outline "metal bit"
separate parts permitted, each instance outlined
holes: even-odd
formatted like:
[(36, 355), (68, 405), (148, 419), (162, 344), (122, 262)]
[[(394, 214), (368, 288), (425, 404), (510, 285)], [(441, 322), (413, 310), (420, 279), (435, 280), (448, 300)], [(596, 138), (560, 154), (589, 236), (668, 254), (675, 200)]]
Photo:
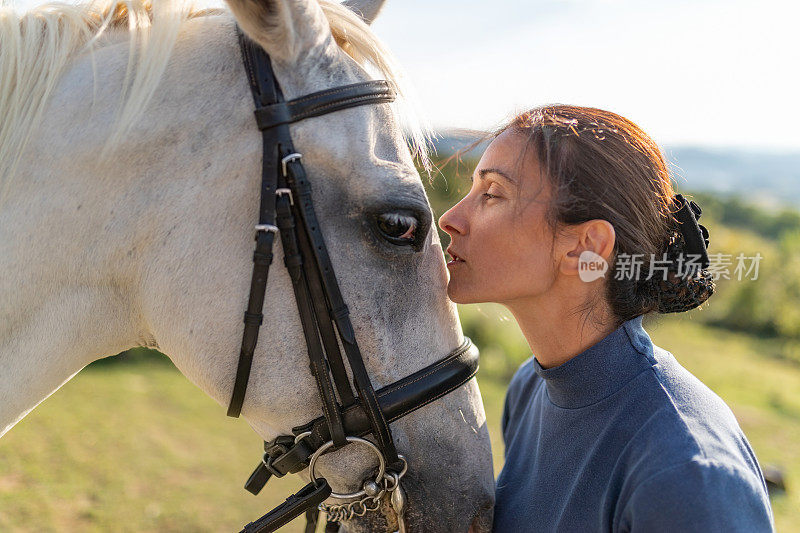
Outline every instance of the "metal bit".
[(407, 533), (405, 520), (406, 496), (398, 480), (397, 488), (391, 493), (391, 503), (397, 517), (398, 525), (398, 533)]

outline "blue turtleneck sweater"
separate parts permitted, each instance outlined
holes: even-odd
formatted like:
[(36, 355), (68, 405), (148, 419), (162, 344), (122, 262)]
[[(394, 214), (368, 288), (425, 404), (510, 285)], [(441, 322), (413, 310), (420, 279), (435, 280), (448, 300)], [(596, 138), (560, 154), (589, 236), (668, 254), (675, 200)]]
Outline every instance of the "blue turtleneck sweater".
[(508, 389), (502, 423), (506, 461), (497, 481), (494, 529), (497, 533), (550, 531), (719, 532), (757, 532), (773, 530), (773, 519), (765, 482), (754, 453), (726, 403), (674, 360), (670, 353), (654, 345), (642, 325), (642, 316), (628, 321), (594, 345), (562, 365), (547, 370), (532, 356), (516, 372)]

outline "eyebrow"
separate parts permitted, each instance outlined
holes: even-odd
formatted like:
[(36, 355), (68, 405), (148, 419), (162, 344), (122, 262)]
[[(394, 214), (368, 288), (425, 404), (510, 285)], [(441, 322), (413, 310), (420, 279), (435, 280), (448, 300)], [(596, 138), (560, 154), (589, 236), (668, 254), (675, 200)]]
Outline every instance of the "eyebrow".
[[(516, 181), (504, 172), (496, 168), (485, 168), (478, 171), (479, 178), (484, 179), (487, 174), (496, 174), (500, 176), (509, 182), (516, 185)], [(474, 181), (472, 174), (470, 177), (470, 182)]]

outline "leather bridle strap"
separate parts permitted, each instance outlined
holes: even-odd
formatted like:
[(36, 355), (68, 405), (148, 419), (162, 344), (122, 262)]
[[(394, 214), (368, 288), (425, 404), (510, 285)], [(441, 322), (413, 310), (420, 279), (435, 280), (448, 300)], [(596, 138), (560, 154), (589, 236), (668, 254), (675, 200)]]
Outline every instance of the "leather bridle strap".
[[(314, 315), (313, 303), (304, 269), (304, 259), (298, 247), (295, 220), (291, 210), (291, 195), (283, 194), (276, 198), (277, 217), (283, 248), (285, 265), (290, 275), (295, 293), (295, 297), (309, 355), (311, 371), (316, 380), (323, 406), (323, 411), (333, 439), (336, 446), (345, 446), (347, 442), (339, 408), (331, 382), (325, 357), (318, 332), (318, 318)], [(279, 185), (285, 185), (280, 178)]]
[[(310, 368), (316, 381), (333, 440), (338, 447), (347, 443), (342, 425), (339, 409), (330, 379), (329, 368), (317, 331), (319, 323), (313, 312), (314, 299), (309, 291), (308, 282), (303, 271), (303, 257), (298, 248), (294, 217), (290, 209), (292, 201), (291, 193), (287, 194), (285, 180), (286, 165), (282, 158), (282, 146), (292, 145), (287, 124), (262, 124), (261, 128), (264, 147), (264, 162), (262, 166), (262, 205), (266, 203), (270, 205), (273, 220), (276, 206), (278, 210), (278, 219), (284, 251), (284, 263), (291, 277), (311, 364)], [(265, 108), (282, 104), (283, 97), (274, 75), (268, 56), (258, 47), (249, 41), (239, 32), (240, 44), (256, 107), (256, 113)], [(241, 352), (229, 415), (238, 416), (245, 392), (258, 330), (261, 320), (260, 314), (258, 322), (245, 331), (248, 350)], [(339, 378), (337, 385), (344, 401), (352, 402), (353, 397), (340, 354), (331, 360), (330, 367)], [(262, 273), (254, 271), (250, 299), (258, 302), (260, 312), (263, 302), (268, 270)], [(329, 325), (322, 334), (326, 347), (330, 347), (332, 338), (337, 352), (339, 351)], [(274, 226), (266, 225), (272, 234), (279, 229)], [(323, 99), (322, 105), (331, 105), (330, 101)]]
[[(276, 189), (275, 182), (285, 167), (280, 161), (282, 157), (281, 150), (292, 144), (287, 125), (292, 122), (338, 110), (366, 104), (388, 102), (395, 98), (395, 91), (391, 83), (381, 80), (363, 82), (313, 93), (284, 103), (268, 57), (259, 46), (248, 40), (237, 26), (243, 57), (256, 107), (255, 116), (263, 137), (263, 153), (260, 227), (275, 227), (273, 195)], [(261, 313), (269, 265), (273, 259), (271, 251), (274, 231), (262, 231), (257, 234), (258, 245), (254, 259), (254, 267), (248, 310), (245, 316), (245, 329), (234, 388), (228, 411), (228, 416), (239, 417), (247, 386), (259, 327), (263, 318)], [(320, 332), (338, 393), (343, 404), (351, 404), (354, 398), (330, 321), (318, 316)], [(316, 315), (322, 315), (320, 306), (325, 288), (321, 284), (318, 266), (311, 264), (306, 270), (318, 269), (316, 275), (307, 276)]]
[[(303, 263), (315, 314), (318, 318), (318, 324), (319, 330), (334, 380), (342, 405), (349, 405), (355, 402), (355, 397), (350, 386), (350, 381), (344, 363), (326, 295), (317, 263), (313, 259)], [(303, 234), (297, 239), (302, 257), (312, 258), (311, 245), (307, 237)]]
[[(291, 495), (285, 502), (260, 518), (244, 526), (240, 533), (261, 533), (274, 531), (290, 522), (309, 508), (316, 510), (316, 506), (321, 503), (331, 495), (331, 488), (327, 483), (319, 486), (308, 484), (295, 494)], [(317, 514), (315, 512), (308, 523), (316, 526)], [(313, 533), (314, 529), (306, 527), (306, 532)]]
[(259, 129), (263, 130), (281, 125), (287, 125), (308, 118), (326, 114), (343, 109), (370, 104), (392, 102), (396, 97), (396, 92), (392, 84), (385, 80), (371, 80), (312, 93), (287, 102), (275, 102), (256, 109), (255, 114)]
[(313, 255), (308, 261), (315, 260), (319, 270), (330, 314), (333, 319), (350, 366), (361, 406), (369, 418), (373, 434), (386, 462), (387, 468), (399, 471), (403, 464), (399, 458), (386, 419), (381, 411), (360, 352), (349, 316), (349, 311), (344, 302), (313, 205), (310, 184), (306, 177), (303, 167), (297, 159), (287, 163), (286, 180), (294, 196), (296, 209), (305, 231), (299, 232), (308, 238)]
[[(262, 132), (263, 157), (259, 215), (256, 238), (256, 249), (253, 256), (254, 263), (248, 304), (244, 319), (244, 331), (233, 391), (227, 412), (229, 417), (238, 417), (241, 411), (249, 378), (254, 350), (257, 342), (259, 329), (263, 319), (262, 311), (269, 269), (273, 259), (272, 248), (277, 227), (275, 225), (275, 192), (277, 181), (277, 170), (279, 165), (277, 140), (274, 131), (266, 130)], [(262, 100), (274, 101), (278, 98), (270, 79), (274, 77), (269, 63), (260, 62), (253, 64), (253, 51), (259, 47), (252, 43), (239, 31), (237, 26), (242, 56), (256, 108), (262, 105)]]
[[(386, 82), (367, 82), (316, 93), (285, 103), (268, 57), (261, 49), (249, 43), (239, 30), (240, 42), (256, 107), (255, 115), (263, 139), (264, 157), (262, 176), (261, 205), (272, 205), (260, 219), (257, 237), (268, 233), (269, 261), (255, 261), (243, 341), (229, 415), (238, 417), (243, 402), (259, 328), (269, 266), (272, 259), (271, 249), (276, 229), (281, 233), (285, 265), (291, 277), (308, 351), (311, 372), (315, 378), (323, 405), (326, 429), (336, 448), (347, 444), (341, 413), (330, 379), (332, 372), (343, 404), (356, 404), (332, 324), (335, 323), (349, 360), (358, 394), (370, 420), (370, 432), (375, 435), (387, 463), (395, 468), (401, 466), (387, 422), (379, 409), (377, 400), (356, 344), (352, 329), (311, 201), (311, 189), (293, 148), (288, 124), (294, 121), (359, 105), (387, 102), (394, 99), (394, 89)], [(316, 505), (330, 495), (330, 486), (322, 479), (305, 488), (259, 520), (246, 526), (245, 531), (273, 531), (306, 510), (309, 523), (307, 529), (312, 528), (317, 519)], [(329, 354), (327, 360), (320, 342), (321, 337)], [(276, 209), (278, 229), (273, 223)], [(297, 197), (299, 207), (293, 203)]]
[[(463, 343), (447, 357), (377, 391), (380, 408), (390, 423), (434, 401), (461, 386), (474, 376), (478, 370), (479, 352), (469, 338), (465, 338)], [(320, 417), (305, 425), (293, 428), (293, 435), (311, 434), (295, 442), (294, 437), (280, 436), (269, 442), (265, 442), (265, 453), (263, 461), (258, 465), (244, 487), (254, 494), (258, 493), (272, 476), (281, 477), (289, 473), (299, 472), (308, 466), (308, 461), (313, 452), (330, 439), (325, 418)], [(370, 423), (359, 403), (344, 408), (342, 415), (346, 434), (354, 436), (364, 436), (371, 432)]]

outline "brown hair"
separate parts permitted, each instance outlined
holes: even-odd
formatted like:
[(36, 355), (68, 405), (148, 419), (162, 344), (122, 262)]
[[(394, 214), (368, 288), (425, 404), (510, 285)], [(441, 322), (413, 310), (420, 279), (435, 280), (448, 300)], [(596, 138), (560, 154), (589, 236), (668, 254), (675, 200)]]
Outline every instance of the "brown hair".
[[(560, 225), (578, 224), (592, 219), (603, 219), (612, 224), (617, 234), (613, 254), (609, 261), (605, 295), (619, 326), (624, 321), (652, 312), (668, 313), (686, 311), (697, 307), (712, 296), (715, 286), (707, 269), (684, 272), (679, 271), (678, 257), (686, 253), (683, 238), (674, 219), (673, 186), (665, 159), (657, 144), (640, 128), (628, 119), (611, 112), (593, 108), (563, 105), (546, 105), (520, 114), (496, 132), (495, 136), (510, 128), (527, 136), (527, 147), (533, 149), (550, 184), (552, 193), (547, 220), (556, 231)], [(617, 276), (617, 260), (620, 254), (642, 254), (640, 276)], [(648, 276), (653, 256), (663, 266), (668, 261), (666, 280), (662, 271), (654, 268), (653, 276)]]

